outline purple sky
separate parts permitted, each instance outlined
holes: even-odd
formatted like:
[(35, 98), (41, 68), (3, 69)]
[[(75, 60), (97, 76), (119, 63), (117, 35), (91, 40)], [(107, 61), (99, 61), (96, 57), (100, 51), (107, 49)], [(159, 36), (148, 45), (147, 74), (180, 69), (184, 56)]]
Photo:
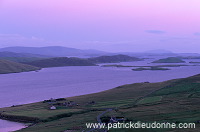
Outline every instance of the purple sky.
[(57, 45), (85, 49), (97, 49), (107, 51), (122, 51), (137, 52), (156, 49), (164, 49), (176, 52), (196, 52), (200, 53), (200, 0), (0, 0), (0, 47), (17, 46), (46, 46)]

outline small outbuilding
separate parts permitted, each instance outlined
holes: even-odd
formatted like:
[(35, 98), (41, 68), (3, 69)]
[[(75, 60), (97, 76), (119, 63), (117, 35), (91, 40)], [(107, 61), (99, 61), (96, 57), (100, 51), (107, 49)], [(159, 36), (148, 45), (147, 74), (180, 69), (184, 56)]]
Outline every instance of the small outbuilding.
[(50, 109), (51, 110), (56, 110), (56, 107), (55, 106), (51, 106)]

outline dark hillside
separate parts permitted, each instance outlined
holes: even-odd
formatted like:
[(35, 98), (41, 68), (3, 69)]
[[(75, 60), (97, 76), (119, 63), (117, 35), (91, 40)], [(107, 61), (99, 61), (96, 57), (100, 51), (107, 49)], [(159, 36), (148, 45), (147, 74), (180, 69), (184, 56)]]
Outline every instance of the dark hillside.
[(42, 59), (46, 58), (50, 58), (50, 56), (41, 55), (37, 54), (23, 53), (19, 53), (11, 52), (3, 51), (5, 52), (0, 52), (0, 59), (3, 60), (8, 60), (16, 62), (28, 62)]
[(39, 70), (40, 68), (33, 66), (28, 65), (14, 62), (5, 60), (0, 60), (0, 74), (13, 73), (23, 72), (32, 71)]
[(26, 63), (34, 66), (45, 68), (46, 67), (55, 67), (70, 66), (92, 66), (96, 65), (94, 64), (89, 61), (85, 59), (83, 59), (72, 57), (71, 58), (65, 57), (58, 57), (54, 58), (51, 58), (39, 60)]

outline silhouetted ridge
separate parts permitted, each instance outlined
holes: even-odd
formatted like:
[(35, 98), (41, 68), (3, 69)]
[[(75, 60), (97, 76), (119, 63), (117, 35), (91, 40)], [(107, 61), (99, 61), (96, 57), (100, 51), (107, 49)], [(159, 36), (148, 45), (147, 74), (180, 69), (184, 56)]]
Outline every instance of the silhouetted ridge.
[(88, 60), (87, 59), (83, 59), (72, 57), (71, 58), (65, 57), (55, 57), (57, 58), (52, 58), (39, 60), (26, 63), (34, 66), (45, 68), (46, 67), (55, 67), (70, 66), (92, 66), (96, 65), (94, 64)]

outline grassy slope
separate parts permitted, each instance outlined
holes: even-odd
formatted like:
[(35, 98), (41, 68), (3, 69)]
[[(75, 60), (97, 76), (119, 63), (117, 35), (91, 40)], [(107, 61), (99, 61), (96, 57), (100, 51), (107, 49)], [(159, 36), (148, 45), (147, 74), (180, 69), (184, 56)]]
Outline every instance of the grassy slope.
[(5, 60), (0, 60), (0, 74), (12, 73), (25, 72), (30, 71), (39, 70), (40, 68), (24, 64), (14, 62)]
[[(27, 117), (37, 118), (41, 121), (39, 123), (26, 129), (21, 130), (18, 132), (33, 132), (37, 130), (37, 132), (47, 132), (50, 130), (53, 132), (58, 132), (70, 129), (85, 130), (85, 122), (96, 122), (96, 116), (105, 110), (101, 108), (116, 108), (116, 111), (112, 111), (104, 115), (104, 117), (117, 116), (123, 116), (130, 121), (140, 121), (147, 122), (156, 121), (161, 122), (165, 121), (172, 122), (195, 122), (199, 120), (200, 114), (199, 110), (200, 108), (200, 74), (189, 78), (173, 80), (159, 83), (138, 83), (127, 85), (121, 86), (113, 89), (98, 93), (86, 95), (67, 98), (68, 101), (72, 100), (78, 103), (80, 105), (69, 108), (60, 107), (59, 109), (55, 110), (48, 110), (49, 104), (40, 102), (31, 104), (24, 105), (16, 107), (4, 108), (0, 109), (0, 111), (5, 111), (2, 115), (11, 115)], [(92, 106), (87, 103), (91, 101), (97, 102)], [(151, 130), (137, 130), (140, 131), (153, 131)], [(110, 130), (113, 131), (121, 131), (123, 130)], [(123, 131), (132, 131), (127, 129)], [(196, 129), (190, 130), (195, 131), (199, 129)]]

